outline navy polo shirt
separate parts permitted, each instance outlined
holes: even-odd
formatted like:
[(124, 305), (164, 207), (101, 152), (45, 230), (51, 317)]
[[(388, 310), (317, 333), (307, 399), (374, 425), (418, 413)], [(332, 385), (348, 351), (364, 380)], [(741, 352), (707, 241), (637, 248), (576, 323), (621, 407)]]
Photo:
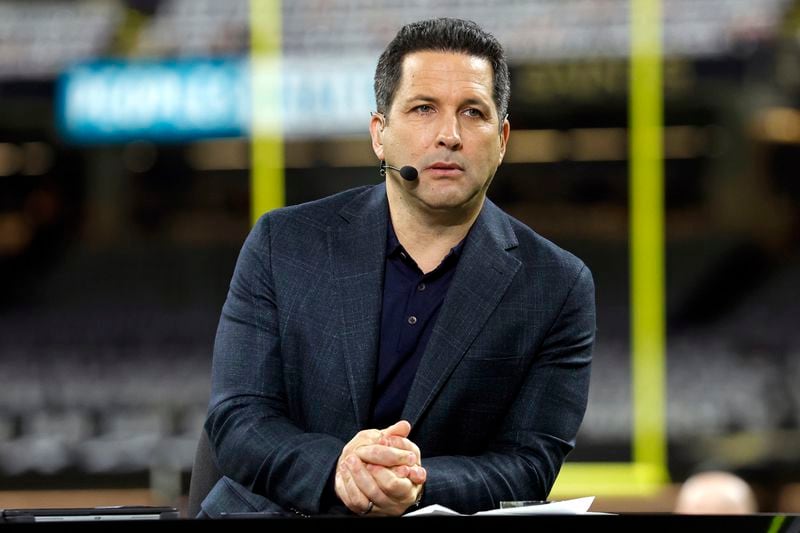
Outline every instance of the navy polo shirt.
[(454, 246), (434, 271), (424, 274), (399, 242), (389, 218), (388, 228), (379, 353), (376, 380), (373, 396), (373, 405), (369, 427), (380, 429), (396, 423), (400, 418), (421, 359), (428, 342), (457, 265), (465, 240)]

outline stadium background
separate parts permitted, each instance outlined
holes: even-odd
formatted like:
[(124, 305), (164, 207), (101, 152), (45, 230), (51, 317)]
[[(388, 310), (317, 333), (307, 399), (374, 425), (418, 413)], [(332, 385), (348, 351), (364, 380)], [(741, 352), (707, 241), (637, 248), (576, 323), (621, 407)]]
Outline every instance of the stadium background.
[[(585, 260), (596, 276), (598, 331), (589, 407), (571, 463), (627, 463), (635, 456), (631, 333), (630, 98), (630, 8), (628, 0), (294, 1), (129, 0), (125, 1), (0, 1), (0, 376), (0, 506), (157, 502), (184, 504), (194, 450), (205, 413), (214, 331), (236, 255), (252, 221), (255, 158), (249, 105), (270, 92), (246, 90), (252, 23), (279, 47), (281, 137), (267, 137), (266, 148), (279, 152), (266, 166), (281, 167), (270, 201), (293, 204), (380, 179), (368, 139), (369, 82), (377, 55), (402, 23), (429, 16), (455, 16), (478, 21), (506, 45), (512, 71), (512, 141), (488, 195), (510, 213)], [(598, 508), (612, 510), (669, 510), (677, 484), (695, 471), (713, 467), (736, 471), (756, 487), (762, 511), (800, 511), (800, 340), (797, 335), (800, 290), (800, 2), (788, 0), (662, 0), (662, 8), (664, 285), (665, 350), (663, 410), (668, 476), (646, 490), (585, 491), (598, 496)], [(185, 84), (181, 98), (166, 98), (159, 87), (176, 76)], [(250, 8), (266, 17), (260, 27)], [(112, 91), (134, 90), (128, 99)]]

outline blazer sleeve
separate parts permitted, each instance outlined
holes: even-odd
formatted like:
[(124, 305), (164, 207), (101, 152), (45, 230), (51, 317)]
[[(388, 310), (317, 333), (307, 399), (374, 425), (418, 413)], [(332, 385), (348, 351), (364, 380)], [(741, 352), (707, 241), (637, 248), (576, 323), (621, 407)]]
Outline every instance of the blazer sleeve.
[(521, 388), (487, 452), (477, 456), (441, 456), (422, 458), (428, 473), (422, 504), (437, 503), (466, 514), (499, 507), (499, 502), (505, 500), (546, 500), (564, 460), (573, 447), (587, 404), (592, 353), (595, 335), (595, 312), (594, 285), (590, 269), (582, 265), (530, 368)]
[(319, 513), (321, 497), (345, 443), (332, 436), (319, 433), (306, 433), (289, 420), (282, 365), (276, 292), (270, 262), (270, 214), (261, 218), (248, 236), (239, 255), (217, 330), (214, 348), (209, 413), (205, 426), (221, 472), (256, 494), (260, 494), (285, 508), (307, 513)]

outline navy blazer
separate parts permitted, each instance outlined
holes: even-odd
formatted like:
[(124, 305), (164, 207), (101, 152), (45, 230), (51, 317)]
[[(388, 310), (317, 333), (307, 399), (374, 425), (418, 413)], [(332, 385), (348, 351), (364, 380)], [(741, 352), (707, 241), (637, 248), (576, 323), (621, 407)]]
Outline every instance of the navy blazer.
[[(261, 217), (243, 245), (222, 311), (214, 348), (211, 397), (206, 428), (223, 477), (202, 506), (209, 515), (238, 511), (291, 509), (304, 514), (320, 513), (321, 496), (344, 445), (367, 424), (371, 406), (378, 353), (388, 214), (385, 184), (358, 188), (313, 202), (274, 210)], [(422, 504), (438, 503), (466, 514), (496, 507), (501, 500), (545, 500), (567, 454), (571, 451), (586, 408), (595, 330), (594, 284), (589, 269), (580, 261), (508, 215), (487, 199), (467, 239), (454, 277), (404, 407), (403, 417), (412, 424), (410, 439), (419, 446), (428, 475)]]

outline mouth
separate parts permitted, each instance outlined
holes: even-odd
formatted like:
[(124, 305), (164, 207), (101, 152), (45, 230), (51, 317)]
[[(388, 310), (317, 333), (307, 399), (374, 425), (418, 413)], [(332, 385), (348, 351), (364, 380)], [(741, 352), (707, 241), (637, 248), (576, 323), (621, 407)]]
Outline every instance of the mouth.
[(439, 176), (454, 176), (459, 174), (463, 172), (463, 168), (456, 163), (448, 162), (435, 162), (427, 167), (425, 169), (434, 175)]

